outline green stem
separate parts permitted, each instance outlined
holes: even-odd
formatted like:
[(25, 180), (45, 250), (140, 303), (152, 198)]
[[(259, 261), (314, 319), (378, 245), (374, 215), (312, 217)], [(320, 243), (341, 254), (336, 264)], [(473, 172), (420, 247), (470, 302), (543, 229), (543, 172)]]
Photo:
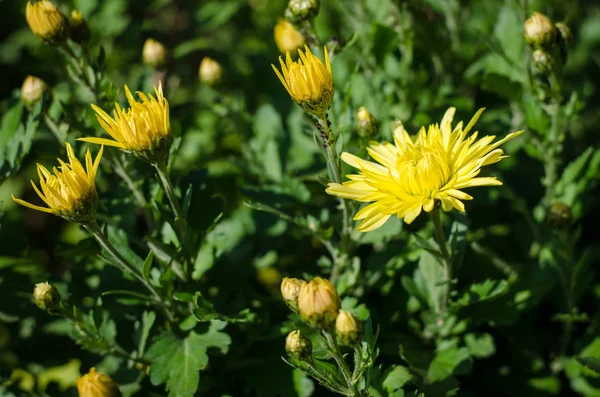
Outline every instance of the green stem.
[(168, 321), (173, 325), (175, 325), (175, 317), (166, 306), (161, 296), (156, 290), (131, 263), (126, 260), (109, 241), (96, 222), (83, 225), (94, 237), (103, 248), (109, 253), (122, 269), (130, 273), (150, 292), (154, 299), (156, 304), (162, 311)]
[(182, 211), (181, 207), (177, 198), (175, 194), (173, 186), (168, 172), (166, 163), (155, 163), (154, 165), (158, 176), (161, 183), (166, 194), (172, 209), (175, 215), (176, 220), (179, 219), (185, 220), (185, 216)]
[(67, 43), (59, 47), (64, 50), (72, 59), (74, 65), (77, 70), (77, 72), (81, 77), (85, 87), (94, 98), (97, 103), (98, 91), (96, 85), (91, 82), (87, 74), (83, 68), (79, 63), (80, 61), (77, 56), (69, 46)]
[(442, 263), (444, 275), (444, 285), (442, 306), (442, 310), (446, 311), (448, 307), (448, 302), (451, 290), (452, 282), (452, 261), (451, 256), (448, 250), (447, 243), (443, 229), (439, 208), (436, 205), (433, 210), (429, 214), (434, 226), (435, 235), (443, 257)]
[(558, 175), (559, 155), (561, 143), (559, 138), (560, 126), (561, 98), (561, 89), (559, 80), (555, 72), (552, 72), (549, 77), (553, 100), (550, 134), (548, 141), (547, 153), (544, 166), (545, 170), (545, 193), (543, 203), (548, 207), (551, 203), (553, 193), (553, 189)]
[(360, 395), (353, 381), (353, 377), (342, 355), (339, 350), (335, 336), (331, 333), (323, 330), (322, 333), (326, 340), (328, 349), (330, 353), (336, 362), (347, 384), (348, 389), (352, 392), (354, 396), (360, 396)]

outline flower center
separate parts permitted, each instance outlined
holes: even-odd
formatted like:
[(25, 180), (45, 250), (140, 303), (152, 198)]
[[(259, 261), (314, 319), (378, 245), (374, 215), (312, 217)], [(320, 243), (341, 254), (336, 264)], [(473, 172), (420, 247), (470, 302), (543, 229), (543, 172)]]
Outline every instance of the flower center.
[(449, 167), (448, 162), (444, 160), (445, 153), (438, 148), (420, 145), (417, 145), (407, 148), (397, 160), (396, 166), (398, 174), (398, 180), (401, 193), (427, 198), (432, 198), (443, 187), (447, 184), (451, 177), (451, 171)]

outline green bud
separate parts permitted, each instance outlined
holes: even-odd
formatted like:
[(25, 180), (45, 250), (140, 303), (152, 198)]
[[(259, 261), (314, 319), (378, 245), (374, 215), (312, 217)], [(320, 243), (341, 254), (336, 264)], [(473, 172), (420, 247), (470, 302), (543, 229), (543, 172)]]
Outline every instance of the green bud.
[(285, 347), (288, 354), (292, 357), (302, 361), (306, 361), (310, 357), (312, 353), (312, 344), (309, 339), (302, 336), (299, 330), (297, 330), (289, 333), (286, 339)]
[(310, 22), (318, 15), (320, 6), (320, 0), (290, 0), (287, 8), (285, 12), (285, 18), (290, 22), (295, 25), (301, 25), (306, 22)]
[(56, 288), (52, 285), (46, 282), (36, 284), (33, 293), (36, 305), (41, 309), (49, 312), (50, 313), (54, 313), (60, 308), (61, 302), (61, 298), (60, 294)]
[(550, 226), (556, 229), (564, 229), (568, 227), (572, 224), (573, 220), (573, 215), (570, 207), (565, 204), (561, 202), (554, 202), (548, 211), (547, 216), (547, 221)]

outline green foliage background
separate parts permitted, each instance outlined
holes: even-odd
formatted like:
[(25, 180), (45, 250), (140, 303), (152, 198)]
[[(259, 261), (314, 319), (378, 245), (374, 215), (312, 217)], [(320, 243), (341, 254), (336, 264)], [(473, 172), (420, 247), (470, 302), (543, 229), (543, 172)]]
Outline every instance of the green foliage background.
[[(329, 275), (332, 260), (317, 238), (287, 219), (248, 207), (245, 202), (265, 204), (328, 237), (340, 227), (338, 200), (325, 194), (322, 182), (327, 180), (325, 160), (313, 139), (314, 121), (293, 103), (270, 67), (279, 57), (272, 29), (287, 7), (284, 0), (80, 0), (57, 2), (66, 14), (77, 7), (91, 26), (93, 57), (105, 50), (102, 104), (108, 110), (115, 99), (123, 103), (122, 85), (149, 93), (157, 75), (140, 61), (143, 42), (151, 36), (167, 45), (171, 55), (165, 84), (177, 149), (172, 156), (171, 173), (181, 197), (191, 194), (188, 217), (192, 255), (184, 282), (170, 271), (177, 244), (173, 229), (165, 223), (150, 231), (134, 196), (106, 155), (98, 180), (100, 198), (99, 215), (113, 243), (135, 264), (150, 263), (147, 277), (161, 284), (178, 305), (185, 336), (166, 331), (160, 313), (119, 291), (141, 291), (134, 281), (100, 259), (98, 244), (79, 227), (53, 216), (19, 207), (10, 198), (11, 193), (37, 203), (28, 181), (35, 177), (35, 162), (51, 166), (57, 157), (65, 158), (64, 148), (41, 115), (43, 107), (81, 156), (86, 145), (74, 139), (101, 133), (90, 105), (94, 97), (70, 77), (65, 55), (42, 42), (27, 28), (24, 15), (25, 1), (1, 1), (0, 98), (0, 396), (76, 396), (74, 381), (92, 365), (114, 377), (125, 396), (325, 396), (328, 391), (282, 361), (285, 335), (299, 323), (282, 302), (278, 290), (281, 276)], [(503, 187), (470, 189), (466, 215), (451, 213), (444, 217), (453, 252), (462, 252), (451, 319), (439, 325), (430, 310), (441, 278), (434, 256), (421, 248), (433, 229), (424, 214), (410, 226), (392, 218), (381, 229), (367, 234), (352, 233), (356, 248), (350, 254), (337, 285), (345, 308), (379, 328), (378, 357), (371, 372), (371, 396), (506, 396), (600, 396), (599, 282), (595, 270), (597, 265), (598, 181), (600, 177), (599, 118), (600, 5), (584, 1), (324, 0), (315, 24), (319, 41), (341, 46), (332, 63), (336, 94), (330, 114), (339, 148), (364, 157), (364, 143), (357, 134), (356, 110), (365, 105), (379, 121), (379, 139), (391, 140), (391, 120), (400, 119), (410, 133), (439, 120), (450, 105), (457, 108), (456, 120), (468, 121), (479, 107), (487, 108), (476, 127), (481, 134), (502, 136), (523, 129), (527, 133), (503, 146), (509, 158), (483, 172), (505, 181)], [(550, 188), (550, 202), (562, 201), (572, 208), (574, 221), (565, 233), (553, 231), (546, 222), (543, 179), (548, 165), (546, 147), (552, 122), (545, 79), (530, 72), (531, 54), (522, 36), (523, 21), (536, 10), (556, 21), (566, 21), (574, 36), (563, 75), (557, 177)], [(95, 339), (79, 332), (66, 319), (50, 316), (33, 305), (33, 284), (48, 280), (59, 288), (64, 299), (78, 306), (84, 323), (98, 331)], [(107, 147), (161, 214), (167, 205), (150, 166)], [(29, 73), (49, 83), (52, 93), (30, 113), (20, 102), (20, 85)], [(198, 65), (205, 55), (216, 59), (224, 68), (223, 84), (212, 88), (198, 82)], [(107, 346), (116, 346), (153, 361), (149, 374), (117, 354), (107, 354)]]

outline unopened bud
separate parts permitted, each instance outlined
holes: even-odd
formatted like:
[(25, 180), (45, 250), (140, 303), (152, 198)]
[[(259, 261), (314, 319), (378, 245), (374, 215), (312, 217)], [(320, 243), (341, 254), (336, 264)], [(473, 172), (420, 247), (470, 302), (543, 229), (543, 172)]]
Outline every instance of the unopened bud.
[(371, 138), (376, 134), (377, 130), (377, 121), (373, 115), (366, 109), (367, 108), (363, 106), (359, 108), (357, 113), (358, 125), (358, 131), (360, 136)]
[(75, 42), (81, 45), (85, 45), (88, 44), (91, 38), (91, 31), (87, 22), (83, 18), (81, 12), (73, 10), (71, 14), (70, 23), (70, 38)]
[(200, 81), (210, 86), (216, 85), (221, 82), (223, 73), (223, 69), (219, 63), (213, 59), (209, 57), (205, 57), (201, 62), (199, 69), (199, 75)]
[(320, 6), (320, 0), (290, 0), (287, 8), (285, 12), (285, 16), (288, 21), (295, 25), (300, 25), (306, 22), (310, 22), (318, 15)]
[(570, 226), (573, 220), (573, 215), (570, 207), (565, 204), (561, 202), (554, 202), (548, 211), (547, 218), (548, 224), (552, 227), (556, 229), (564, 229)]
[(297, 49), (302, 48), (305, 43), (305, 38), (291, 23), (284, 19), (280, 19), (274, 29), (274, 36), (276, 44), (280, 52), (284, 54), (287, 52), (295, 53)]
[(36, 304), (40, 309), (47, 311), (51, 313), (55, 313), (60, 307), (61, 303), (61, 297), (59, 291), (52, 285), (47, 282), (43, 282), (35, 285), (33, 296)]
[(306, 283), (305, 281), (300, 279), (294, 278), (289, 278), (285, 277), (282, 281), (280, 287), (282, 296), (284, 300), (290, 309), (295, 312), (298, 312), (298, 298), (300, 291), (301, 286)]
[(350, 313), (344, 310), (340, 310), (335, 322), (336, 335), (340, 344), (347, 346), (353, 346), (357, 344), (362, 340), (363, 334), (363, 325), (361, 321), (357, 319)]
[(533, 52), (532, 56), (533, 62), (533, 66), (536, 71), (543, 74), (549, 74), (552, 69), (552, 65), (553, 61), (551, 56), (543, 50), (538, 49)]
[(264, 287), (264, 288), (270, 292), (276, 292), (279, 285), (282, 279), (281, 274), (277, 268), (273, 267), (268, 267), (260, 269), (257, 273), (257, 279)]
[(143, 61), (146, 65), (151, 67), (155, 69), (161, 69), (165, 65), (167, 61), (168, 52), (163, 44), (151, 38), (150, 38), (145, 41), (142, 52)]
[(79, 397), (121, 397), (121, 393), (115, 381), (108, 375), (100, 372), (96, 372), (95, 368), (91, 368), (88, 374), (81, 377), (77, 380), (77, 388)]
[(286, 339), (285, 347), (286, 351), (290, 356), (302, 361), (307, 360), (311, 356), (312, 352), (312, 344), (310, 340), (301, 335), (300, 331), (296, 330), (289, 333)]
[(524, 28), (524, 33), (527, 43), (533, 48), (538, 48), (549, 49), (554, 42), (556, 37), (556, 29), (551, 20), (544, 15), (538, 12), (534, 12), (530, 18), (525, 21)]
[(28, 75), (24, 81), (21, 90), (21, 96), (22, 100), (28, 108), (33, 108), (41, 99), (48, 86), (44, 81), (34, 76)]
[(326, 279), (316, 277), (309, 282), (302, 285), (298, 297), (298, 310), (303, 320), (312, 327), (327, 329), (331, 327), (335, 321), (341, 306), (340, 298), (332, 284)]
[(26, 19), (29, 26), (33, 33), (48, 43), (56, 45), (65, 43), (69, 35), (69, 24), (65, 15), (49, 0), (34, 1), (29, 1), (26, 7)]

